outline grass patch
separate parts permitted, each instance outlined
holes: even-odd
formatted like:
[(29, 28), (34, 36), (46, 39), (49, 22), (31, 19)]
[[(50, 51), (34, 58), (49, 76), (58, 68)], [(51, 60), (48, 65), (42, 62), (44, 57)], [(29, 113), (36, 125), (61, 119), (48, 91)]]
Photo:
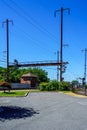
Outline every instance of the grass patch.
[(70, 93), (72, 91), (60, 91), (58, 92), (66, 93)]
[(42, 92), (38, 89), (29, 89), (29, 92)]
[(0, 97), (12, 97), (25, 96), (26, 94), (27, 93), (29, 92), (27, 91), (15, 91), (5, 92), (5, 93), (2, 91), (0, 91)]

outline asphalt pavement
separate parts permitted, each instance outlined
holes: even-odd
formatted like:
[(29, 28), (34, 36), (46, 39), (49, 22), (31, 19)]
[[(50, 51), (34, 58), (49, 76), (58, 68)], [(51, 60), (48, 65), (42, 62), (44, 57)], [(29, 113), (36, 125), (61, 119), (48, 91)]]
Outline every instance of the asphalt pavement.
[(72, 96), (61, 93), (55, 92), (40, 92), (36, 93), (28, 93), (30, 94), (26, 97), (16, 97), (10, 98), (12, 97), (0, 97), (0, 107), (4, 110), (0, 112), (0, 130), (87, 130), (87, 98), (74, 97)]

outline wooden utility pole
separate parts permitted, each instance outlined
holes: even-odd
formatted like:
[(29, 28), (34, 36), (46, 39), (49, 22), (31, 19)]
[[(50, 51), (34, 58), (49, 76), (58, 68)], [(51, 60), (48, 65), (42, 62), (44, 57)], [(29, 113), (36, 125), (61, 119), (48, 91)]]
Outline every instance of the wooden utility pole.
[[(57, 66), (57, 81), (59, 81), (59, 66)], [(59, 64), (59, 51), (57, 51), (57, 61)]]
[(84, 52), (85, 50), (85, 58), (84, 69), (84, 73), (85, 83), (86, 85), (86, 60), (87, 56), (86, 58), (87, 54), (87, 48), (85, 48)]
[(7, 20), (2, 23), (5, 24), (6, 24), (6, 39), (7, 51), (6, 49), (7, 55), (7, 70), (6, 77), (6, 81), (9, 82), (9, 23), (10, 21), (13, 25), (13, 21), (11, 20), (5, 19)]
[(61, 13), (61, 17), (60, 20), (61, 18), (60, 25), (60, 83), (63, 79), (62, 74), (63, 69), (62, 64), (63, 66), (63, 12), (66, 10), (68, 10), (69, 15), (70, 13), (70, 9), (68, 8), (64, 8), (62, 6), (60, 10), (55, 10), (54, 15), (56, 18), (56, 13), (59, 12)]
[(86, 66), (87, 54), (87, 48), (84, 48), (86, 49), (81, 51), (84, 51), (84, 58), (85, 56), (84, 61), (84, 73), (83, 84), (85, 87), (85, 96), (86, 94)]

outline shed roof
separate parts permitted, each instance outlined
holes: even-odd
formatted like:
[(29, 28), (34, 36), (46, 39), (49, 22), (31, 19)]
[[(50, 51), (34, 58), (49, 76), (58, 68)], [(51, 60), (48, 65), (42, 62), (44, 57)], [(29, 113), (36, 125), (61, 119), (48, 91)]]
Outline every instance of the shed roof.
[(20, 77), (38, 77), (36, 75), (29, 73), (25, 74), (24, 74)]

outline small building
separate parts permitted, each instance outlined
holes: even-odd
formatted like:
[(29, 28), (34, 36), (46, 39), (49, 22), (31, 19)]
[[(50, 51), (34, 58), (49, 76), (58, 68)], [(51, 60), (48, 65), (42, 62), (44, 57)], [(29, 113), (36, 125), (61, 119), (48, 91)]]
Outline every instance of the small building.
[(37, 76), (33, 74), (29, 73), (27, 74), (23, 74), (20, 79), (20, 82), (25, 84), (29, 84), (30, 86), (30, 88), (36, 88), (37, 86)]

